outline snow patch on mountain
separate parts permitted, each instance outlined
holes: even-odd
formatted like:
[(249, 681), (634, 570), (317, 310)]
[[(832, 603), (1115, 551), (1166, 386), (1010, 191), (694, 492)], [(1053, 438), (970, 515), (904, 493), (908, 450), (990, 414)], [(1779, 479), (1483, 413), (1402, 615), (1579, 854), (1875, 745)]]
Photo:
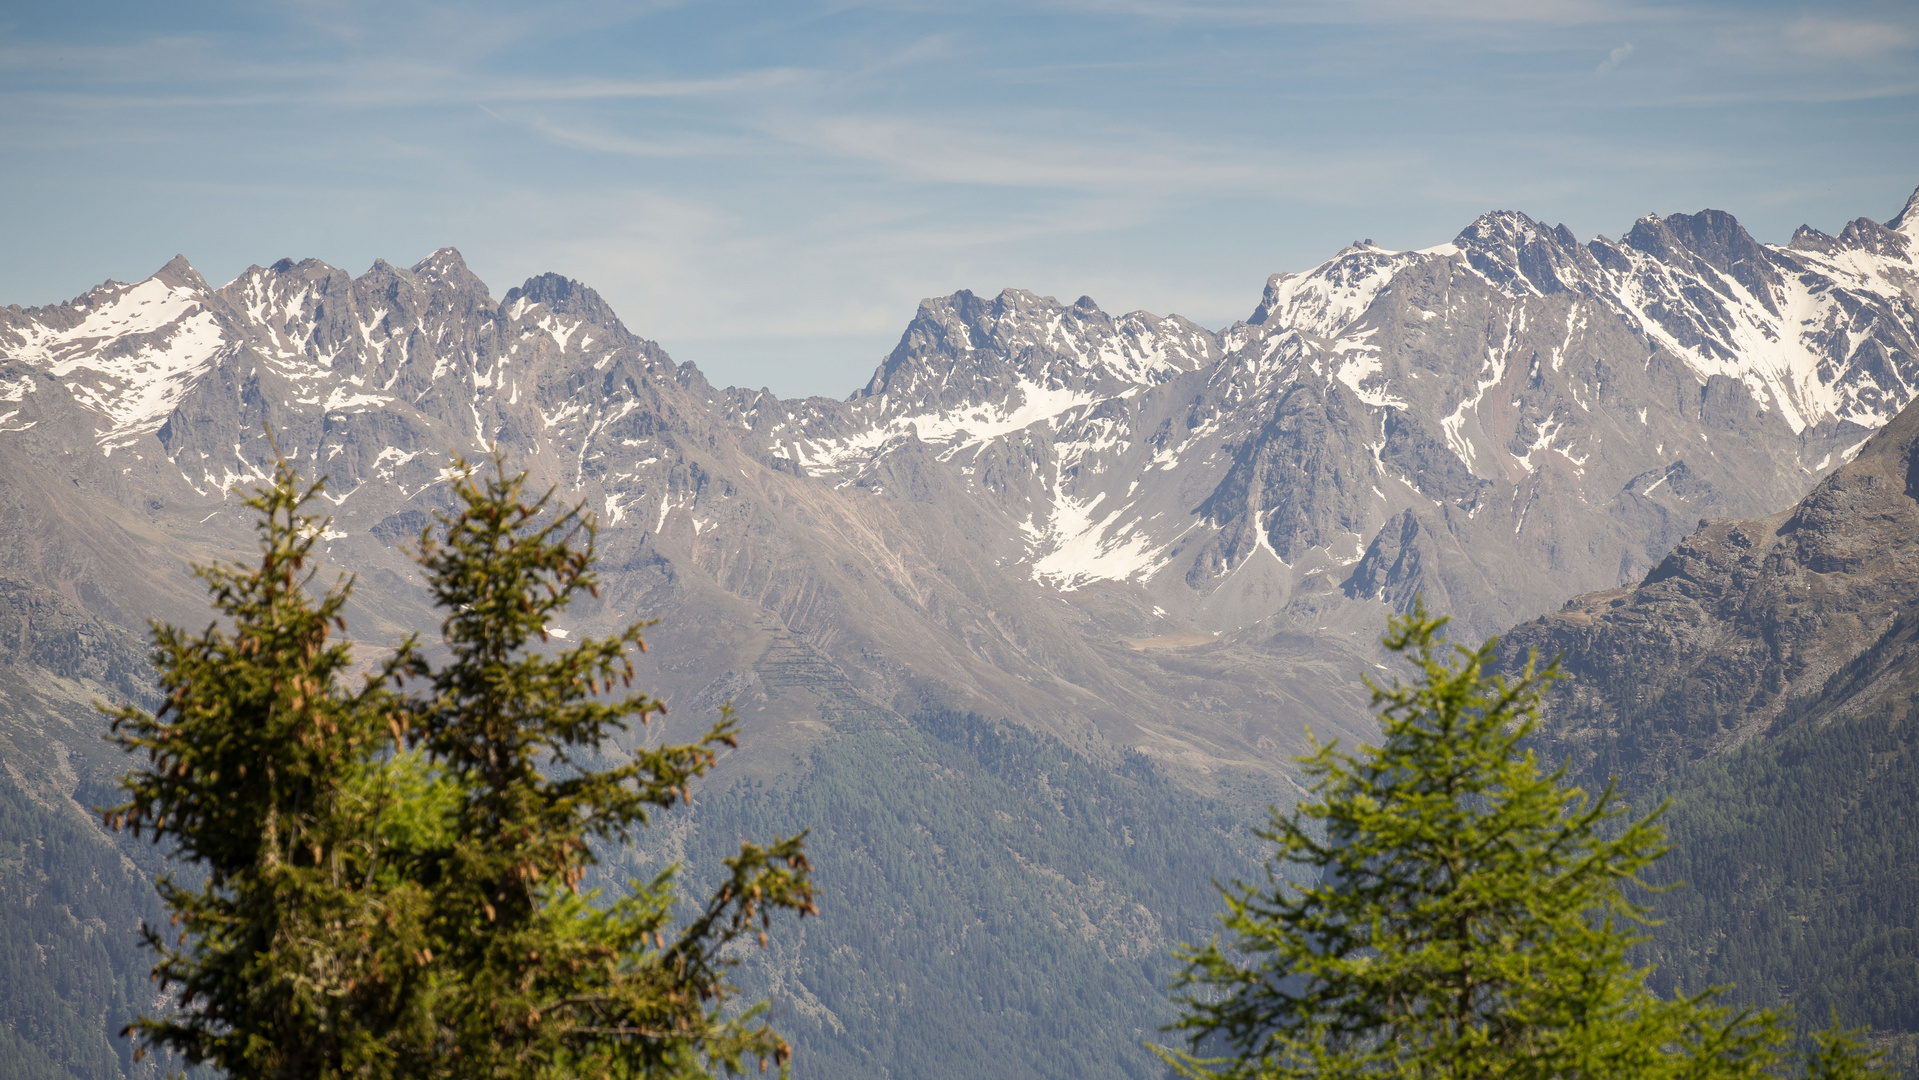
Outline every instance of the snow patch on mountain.
[(1048, 552), (1033, 562), (1032, 579), (1069, 592), (1100, 580), (1122, 582), (1150, 578), (1167, 564), (1163, 557), (1167, 545), (1155, 545), (1136, 520), (1121, 524), (1126, 515), (1121, 507), (1101, 513), (1099, 509), (1107, 494), (1103, 491), (1084, 501), (1068, 495), (1056, 495), (1051, 506), (1051, 516), (1043, 528), (1028, 527), (1028, 536)]
[(1335, 343), (1332, 351), (1342, 358), (1333, 369), (1333, 376), (1348, 386), (1360, 400), (1374, 407), (1406, 408), (1408, 404), (1404, 398), (1393, 394), (1385, 381), (1379, 347), (1365, 344), (1365, 338), (1377, 332), (1370, 328), (1355, 335), (1350, 335)]
[(1271, 324), (1301, 330), (1325, 338), (1335, 337), (1370, 309), (1383, 289), (1406, 267), (1431, 259), (1446, 257), (1437, 253), (1389, 251), (1367, 243), (1348, 248), (1336, 257), (1303, 274), (1283, 273), (1271, 276), (1260, 304), (1248, 322), (1255, 325)]
[(839, 438), (797, 441), (798, 462), (806, 474), (817, 477), (832, 474), (865, 460), (887, 444), (911, 435), (923, 442), (951, 444), (954, 451), (979, 445), (1042, 422), (1049, 422), (1072, 409), (1097, 402), (1102, 399), (1082, 390), (1065, 387), (1047, 387), (1023, 378), (1004, 399), (961, 408), (892, 417), (863, 431)]
[(157, 276), (135, 285), (95, 290), (89, 297), (85, 316), (74, 325), (62, 328), (35, 321), (22, 326), (8, 356), (42, 369), (65, 386), (79, 404), (104, 416), (108, 425), (96, 433), (102, 443), (157, 429), (198, 376), (211, 366), (225, 344), (221, 323), (205, 306), (203, 291), (167, 283)]
[[(1912, 395), (1912, 387), (1890, 366), (1898, 393), (1875, 401), (1848, 394), (1840, 377), (1867, 341), (1876, 312), (1862, 311), (1853, 292), (1894, 300), (1892, 267), (1911, 265), (1909, 261), (1852, 249), (1831, 256), (1815, 252), (1793, 253), (1815, 273), (1787, 275), (1763, 298), (1732, 276), (1713, 271), (1709, 281), (1639, 252), (1632, 252), (1633, 273), (1619, 275), (1613, 296), (1639, 323), (1648, 335), (1686, 362), (1702, 381), (1721, 374), (1744, 382), (1764, 407), (1775, 408), (1795, 433), (1830, 417), (1872, 427), (1883, 426)], [(1731, 303), (1701, 303), (1703, 296), (1729, 299)], [(1844, 347), (1834, 350), (1835, 337), (1843, 339)]]

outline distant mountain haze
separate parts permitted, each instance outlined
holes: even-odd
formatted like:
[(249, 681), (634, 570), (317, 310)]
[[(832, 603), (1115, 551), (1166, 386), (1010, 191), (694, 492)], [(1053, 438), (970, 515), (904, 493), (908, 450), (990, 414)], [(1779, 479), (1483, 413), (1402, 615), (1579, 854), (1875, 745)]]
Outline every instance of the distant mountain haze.
[[(741, 711), (741, 737), (689, 815), (673, 815), (608, 881), (737, 843), (740, 833), (819, 828), (824, 916), (748, 971), (795, 1027), (799, 1076), (955, 1077), (980, 1060), (1005, 1076), (1158, 1076), (1139, 1044), (1170, 1016), (1161, 994), (1172, 944), (1204, 934), (1214, 898), (1191, 882), (1254, 872), (1253, 808), (1290, 799), (1306, 737), (1364, 739), (1373, 731), (1360, 674), (1377, 673), (1385, 618), (1420, 596), (1473, 640), (1524, 623), (1509, 644), (1566, 650), (1576, 681), (1551, 737), (1585, 769), (1607, 761), (1642, 792), (1738, 753), (1818, 687), (1900, 644), (1911, 587), (1905, 426), (1919, 376), (1919, 192), (1896, 217), (1762, 245), (1722, 211), (1648, 218), (1588, 243), (1512, 211), (1483, 214), (1447, 245), (1415, 252), (1355, 243), (1314, 268), (1248, 284), (1249, 317), (1224, 329), (1013, 290), (925, 299), (872, 379), (841, 401), (720, 388), (627, 328), (586, 284), (548, 273), (495, 298), (452, 248), (355, 276), (313, 260), (256, 266), (216, 289), (178, 257), (142, 283), (108, 282), (64, 305), (0, 309), (0, 744), (13, 837), (83, 820), (116, 769), (85, 701), (141, 694), (137, 639), (150, 617), (196, 626), (209, 616), (188, 562), (253, 557), (253, 531), (239, 497), (281, 451), (326, 485), (325, 573), (358, 574), (348, 629), (369, 659), (410, 631), (439, 626), (407, 551), (448, 499), (448, 466), (492, 448), (598, 516), (602, 595), (551, 629), (574, 636), (654, 617), (640, 683), (669, 701), (668, 735), (702, 731), (724, 702)], [(55, 991), (47, 1030), (93, 1031), (145, 1004), (120, 985)], [(106, 1043), (74, 1041), (42, 1074), (78, 1076), (115, 1053)], [(44, 947), (94, 940), (79, 907), (67, 923), (21, 921)], [(112, 849), (97, 833), (69, 829), (78, 867)], [(95, 965), (125, 982), (126, 928), (107, 920), (117, 959)], [(116, 885), (101, 910), (135, 911), (147, 902)], [(1702, 702), (1682, 718), (1621, 701)]]

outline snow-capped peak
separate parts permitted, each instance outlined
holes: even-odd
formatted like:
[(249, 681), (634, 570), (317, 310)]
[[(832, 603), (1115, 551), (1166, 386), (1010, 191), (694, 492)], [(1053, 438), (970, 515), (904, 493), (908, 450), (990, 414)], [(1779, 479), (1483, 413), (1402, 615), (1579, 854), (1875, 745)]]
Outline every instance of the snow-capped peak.
[(105, 425), (95, 430), (103, 444), (158, 429), (183, 394), (226, 344), (219, 321), (210, 309), (208, 285), (183, 257), (177, 256), (152, 276), (134, 285), (107, 282), (65, 308), (39, 309), (0, 336), (7, 355), (43, 370), (62, 383), (80, 405), (101, 415)]
[(1887, 222), (1887, 227), (1911, 237), (1919, 237), (1919, 189), (1915, 189), (1898, 215)]
[(1336, 337), (1369, 309), (1383, 288), (1405, 267), (1439, 256), (1430, 253), (1392, 251), (1367, 243), (1349, 247), (1305, 274), (1283, 273), (1270, 277), (1260, 303), (1247, 323), (1300, 330), (1326, 338)]

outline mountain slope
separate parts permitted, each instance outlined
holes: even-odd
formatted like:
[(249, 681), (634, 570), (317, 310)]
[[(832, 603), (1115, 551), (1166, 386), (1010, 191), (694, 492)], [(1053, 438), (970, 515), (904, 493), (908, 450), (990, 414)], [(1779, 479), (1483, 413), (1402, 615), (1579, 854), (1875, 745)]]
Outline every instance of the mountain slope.
[[(494, 301), (449, 248), (405, 269), (381, 263), (358, 279), (314, 261), (257, 267), (215, 290), (178, 259), (143, 284), (108, 284), (65, 306), (0, 312), (0, 455), (9, 465), (9, 576), (66, 588), (121, 625), (194, 611), (197, 591), (174, 576), (132, 572), (116, 551), (149, 550), (177, 563), (247, 546), (230, 496), (265, 471), (267, 423), (290, 453), (332, 478), (334, 559), (367, 575), (356, 631), (376, 644), (428, 619), (399, 547), (437, 505), (449, 451), (499, 446), (602, 514), (607, 557), (628, 570), (586, 628), (641, 611), (662, 615), (696, 645), (651, 672), (676, 700), (763, 704), (784, 650), (797, 643), (886, 709), (927, 695), (1055, 732), (1075, 744), (1141, 748), (1204, 778), (1266, 773), (1299, 744), (1302, 725), (1351, 734), (1361, 702), (1327, 675), (1367, 662), (1384, 613), (1421, 591), (1478, 633), (1548, 610), (1566, 594), (1638, 579), (1702, 516), (1744, 515), (1789, 502), (1908, 399), (1914, 374), (1912, 222), (1854, 222), (1834, 238), (1805, 229), (1785, 248), (1756, 244), (1729, 216), (1713, 211), (1638, 222), (1624, 240), (1581, 244), (1516, 212), (1485, 214), (1450, 244), (1418, 253), (1356, 245), (1309, 273), (1275, 275), (1250, 320), (1215, 334), (1176, 317), (1111, 314), (1018, 291), (927, 300), (871, 383), (845, 402), (718, 390), (626, 329), (590, 288), (546, 274)], [(787, 725), (782, 744), (819, 728)]]
[(1706, 522), (1638, 586), (1583, 596), (1506, 636), (1508, 656), (1560, 654), (1569, 678), (1555, 693), (1542, 743), (1550, 758), (1564, 757), (1589, 791), (1617, 776), (1630, 801), (1642, 807), (1671, 802), (1665, 818), (1674, 849), (1647, 880), (1680, 887), (1655, 897), (1649, 953), (1660, 989), (1694, 991), (1723, 984), (1737, 1003), (1790, 1006), (1815, 1025), (1835, 1008), (1845, 1024), (1869, 1024), (1892, 1045), (1909, 1075), (1919, 1058), (1919, 768), (1919, 406), (1909, 407), (1790, 510), (1755, 520)]
[(1919, 597), (1919, 473), (1915, 473), (1914, 446), (1919, 440), (1919, 412), (1910, 408), (1871, 439), (1853, 461), (1837, 470), (1790, 510), (1759, 519), (1706, 521), (1637, 586), (1576, 597), (1561, 610), (1516, 629), (1506, 638), (1506, 648), (1564, 655), (1568, 681), (1555, 708), (1555, 739), (1573, 751), (1579, 770), (1597, 779), (1615, 773), (1639, 788), (1663, 778), (1679, 765), (1725, 751), (1763, 734), (1795, 700), (1822, 693), (1826, 679), (1867, 651)]
[[(720, 389), (628, 329), (590, 288), (551, 274), (494, 298), (451, 249), (355, 277), (313, 260), (256, 267), (215, 289), (179, 258), (144, 283), (109, 283), (63, 306), (0, 309), (0, 586), (52, 597), (104, 628), (207, 617), (186, 561), (249, 556), (254, 538), (237, 500), (280, 450), (328, 481), (327, 567), (360, 575), (348, 621), (366, 656), (436, 621), (405, 550), (447, 498), (447, 467), (490, 446), (599, 514), (604, 593), (555, 629), (578, 635), (657, 615), (640, 678), (673, 704), (669, 735), (703, 726), (725, 701), (741, 710), (743, 742), (702, 794), (704, 811), (659, 841), (690, 860), (763, 828), (817, 825), (820, 862), (843, 876), (838, 923), (756, 974), (801, 1016), (808, 1051), (833, 1069), (887, 1076), (961, 1050), (1037, 1075), (1110, 1074), (1144, 1059), (1081, 1054), (1047, 1018), (1072, 1015), (1126, 1040), (1155, 1022), (1166, 943), (1187, 935), (1201, 905), (1193, 883), (1231, 874), (1246, 854), (1208, 808), (1283, 803), (1304, 734), (1358, 739), (1371, 729), (1360, 684), (1387, 614), (1421, 592), (1477, 634), (1553, 609), (1567, 594), (1635, 581), (1667, 557), (1700, 517), (1754, 516), (1791, 502), (1846, 461), (1913, 396), (1917, 212), (1764, 246), (1718, 211), (1641, 220), (1623, 240), (1583, 243), (1511, 211), (1483, 215), (1446, 246), (1404, 253), (1360, 243), (1306, 273), (1274, 275), (1248, 320), (1215, 333), (1174, 316), (1117, 315), (1016, 290), (926, 300), (870, 383), (843, 402)], [(1024, 755), (1056, 763), (1037, 779), (948, 736), (970, 715), (1006, 721)], [(1844, 661), (1844, 649), (1780, 674), (1795, 694)], [(43, 724), (0, 757), (37, 763), (56, 739)], [(929, 995), (950, 1011), (941, 1030), (909, 1022)], [(1142, 853), (1129, 821), (1171, 815)], [(994, 1003), (954, 995), (954, 984), (1004, 989)], [(968, 951), (981, 932), (1021, 951)], [(1088, 984), (1103, 989), (1068, 1009), (1060, 997)], [(1867, 634), (1885, 614), (1875, 606), (1855, 618)], [(1011, 1023), (1031, 1052), (1006, 1048)], [(29, 649), (0, 629), (0, 651)]]
[(1774, 732), (1724, 755), (1682, 766), (1649, 797), (1673, 800), (1666, 820), (1675, 851), (1660, 864), (1655, 882), (1681, 886), (1658, 899), (1662, 924), (1654, 929), (1649, 958), (1659, 964), (1654, 983), (1663, 991), (1728, 985), (1730, 1000), (1759, 1005), (1790, 1005), (1814, 1027), (1835, 1009), (1848, 1025), (1869, 1025), (1909, 1077), (1919, 1070), (1919, 838), (1919, 652), (1914, 649), (1915, 616), (1902, 615), (1872, 651), (1841, 671), (1811, 700), (1788, 713)]
[(1211, 935), (1219, 902), (1211, 882), (1254, 875), (1262, 845), (1248, 832), (1249, 818), (1188, 792), (1142, 755), (1130, 754), (1117, 770), (1089, 761), (1047, 736), (970, 715), (930, 710), (901, 723), (851, 733), (817, 746), (801, 779), (738, 785), (696, 807), (681, 852), (690, 865), (715, 867), (735, 837), (812, 830), (808, 842), (821, 891), (822, 918), (780, 938), (748, 974), (749, 990), (769, 995), (796, 1047), (796, 1077), (886, 1076), (902, 1080), (952, 1080), (981, 1074), (1032, 1079), (1161, 1077), (1165, 1070), (1145, 1046), (1174, 1015), (1162, 991), (1176, 971), (1172, 947)]
[(159, 860), (147, 846), (103, 835), (91, 807), (115, 801), (113, 779), (123, 765), (120, 754), (104, 744), (93, 699), (110, 697), (150, 700), (145, 653), (133, 635), (88, 616), (55, 592), (0, 584), (0, 698), (0, 1021), (0, 1076), (53, 1080), (163, 1076), (171, 1062), (162, 1054), (135, 1063), (128, 1043), (116, 1035), (129, 1021), (159, 1004), (138, 935), (139, 924), (164, 916), (150, 880)]

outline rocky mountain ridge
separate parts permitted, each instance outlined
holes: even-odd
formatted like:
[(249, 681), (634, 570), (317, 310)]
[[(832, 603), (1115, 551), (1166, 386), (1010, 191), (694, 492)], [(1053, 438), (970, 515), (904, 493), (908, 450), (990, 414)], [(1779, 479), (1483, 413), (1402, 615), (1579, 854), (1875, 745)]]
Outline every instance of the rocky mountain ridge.
[(250, 546), (234, 495), (266, 472), (270, 424), (284, 452), (330, 478), (329, 557), (362, 575), (354, 632), (374, 645), (431, 621), (402, 549), (444, 497), (449, 455), (494, 445), (599, 513), (611, 589), (578, 630), (641, 614), (666, 617), (649, 679), (694, 712), (731, 699), (777, 734), (761, 745), (799, 745), (853, 718), (910, 711), (926, 700), (1022, 720), (1090, 749), (1135, 746), (1198, 775), (1282, 771), (1306, 724), (1336, 736), (1365, 720), (1350, 674), (1368, 662), (1382, 617), (1418, 593), (1480, 634), (1554, 608), (1567, 594), (1638, 580), (1703, 517), (1750, 516), (1793, 501), (1908, 402), (1919, 379), (1918, 213), (1909, 207), (1885, 226), (1860, 218), (1833, 237), (1803, 228), (1786, 247), (1759, 244), (1721, 211), (1640, 220), (1622, 240), (1584, 243), (1512, 211), (1482, 215), (1449, 244), (1414, 252), (1357, 243), (1310, 272), (1274, 275), (1249, 319), (1216, 333), (1179, 318), (1107, 312), (1015, 290), (926, 300), (870, 383), (843, 402), (719, 388), (625, 328), (592, 289), (553, 274), (532, 279), (496, 301), (450, 248), (405, 269), (380, 262), (359, 279), (314, 260), (253, 268), (216, 290), (180, 258), (137, 285), (108, 283), (63, 306), (0, 309), (0, 495), (9, 508), (0, 575), (49, 586), (118, 624), (199, 617), (198, 589), (166, 568)]
[(1705, 521), (1638, 585), (1574, 597), (1560, 610), (1513, 629), (1503, 643), (1511, 655), (1562, 656), (1568, 676), (1551, 711), (1553, 746), (1572, 755), (1590, 784), (1615, 774), (1632, 788), (1646, 788), (1686, 763), (1724, 754), (1811, 710), (1829, 717), (1871, 708), (1887, 692), (1915, 675), (1908, 640), (1919, 597), (1919, 409), (1908, 408), (1871, 438), (1855, 458), (1829, 475), (1793, 507), (1761, 518)]

